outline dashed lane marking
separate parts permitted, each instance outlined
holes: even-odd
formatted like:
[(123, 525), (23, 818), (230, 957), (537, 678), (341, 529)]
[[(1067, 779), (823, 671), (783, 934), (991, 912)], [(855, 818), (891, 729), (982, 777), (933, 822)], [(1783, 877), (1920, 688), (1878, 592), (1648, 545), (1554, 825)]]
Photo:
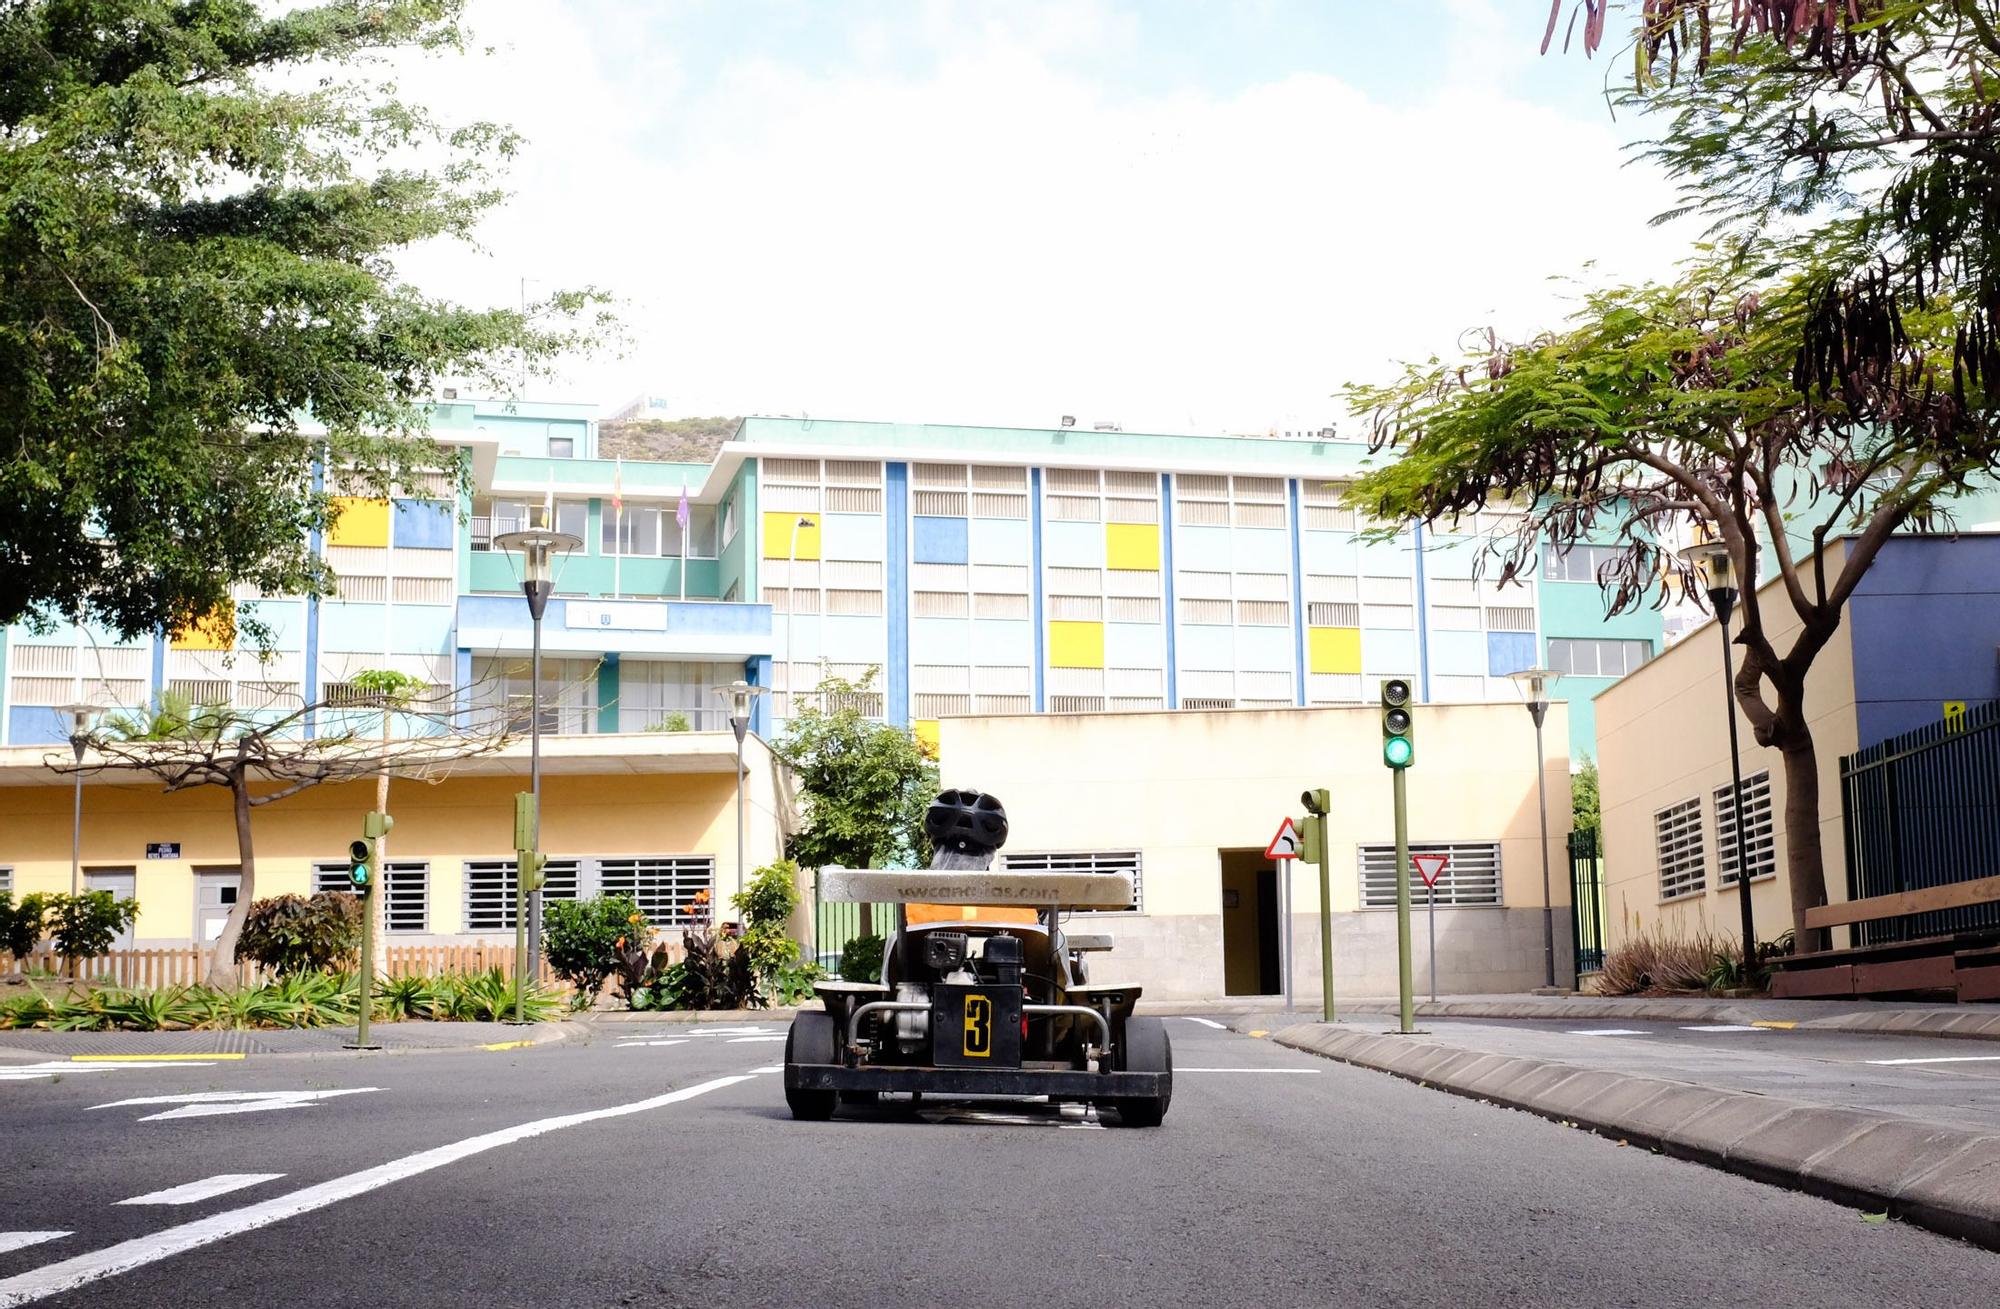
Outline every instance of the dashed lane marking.
[(726, 1043), (733, 1043), (783, 1042), (789, 1039), (784, 1035), (759, 1035), (757, 1036), (745, 1036), (732, 1038)]
[(1181, 1015), (1182, 1020), (1199, 1024), (1213, 1029), (1226, 1030), (1226, 1025), (1207, 1018), (1193, 1016)]
[(188, 1205), (281, 1178), (283, 1174), (248, 1173), (244, 1174), (222, 1174), (120, 1201), (119, 1205), (131, 1206), (146, 1205)]
[(1977, 1056), (1947, 1056), (1869, 1060), (1865, 1062), (1871, 1065), (1882, 1066), (1899, 1066), (1968, 1063), (2000, 1062), (2000, 1055), (1981, 1055)]
[(242, 1052), (189, 1052), (182, 1054), (76, 1054), (69, 1057), (72, 1063), (126, 1063), (165, 1064), (180, 1063), (192, 1059), (207, 1061), (243, 1061), (247, 1056)]
[(784, 1070), (784, 1065), (772, 1065), (750, 1070), (754, 1074), (782, 1073)]
[(7, 1309), (58, 1294), (253, 1230), (263, 1228), (500, 1147), (578, 1125), (635, 1114), (684, 1101), (749, 1080), (747, 1074), (716, 1079), (662, 1095), (621, 1105), (537, 1120), (441, 1146), (261, 1202), (155, 1232), (0, 1280), (0, 1309)]
[(71, 1231), (14, 1231), (0, 1233), (0, 1254), (73, 1235)]
[(93, 1074), (132, 1070), (136, 1068), (182, 1067), (189, 1068), (212, 1066), (206, 1060), (177, 1060), (169, 1063), (151, 1063), (143, 1065), (125, 1064), (80, 1064), (68, 1061), (49, 1061), (35, 1064), (15, 1065), (0, 1065), (0, 1081), (23, 1081), (83, 1074)]
[(659, 1040), (631, 1040), (619, 1042), (615, 1048), (669, 1047), (687, 1043), (685, 1038)]
[(1267, 1067), (1176, 1067), (1173, 1071), (1177, 1073), (1272, 1073), (1318, 1075), (1324, 1070), (1316, 1068)]
[(1624, 1029), (1609, 1028), (1605, 1029), (1579, 1029), (1569, 1030), (1565, 1034), (1575, 1036), (1641, 1036), (1650, 1035), (1647, 1031), (1636, 1029)]
[(1751, 1025), (1739, 1024), (1715, 1024), (1711, 1025), (1684, 1025), (1681, 1030), (1694, 1032), (1715, 1033), (1757, 1032), (1771, 1029)]

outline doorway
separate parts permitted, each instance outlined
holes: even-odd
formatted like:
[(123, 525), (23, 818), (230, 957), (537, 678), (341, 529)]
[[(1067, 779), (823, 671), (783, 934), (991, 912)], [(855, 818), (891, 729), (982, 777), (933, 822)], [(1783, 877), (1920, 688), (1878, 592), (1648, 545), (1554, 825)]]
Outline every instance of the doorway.
[(1275, 995), (1281, 993), (1278, 889), (1276, 869), (1260, 850), (1220, 850), (1224, 989), (1227, 995)]
[[(83, 878), (86, 891), (109, 891), (116, 900), (134, 899), (136, 892), (136, 870), (129, 866), (112, 868), (83, 868)], [(123, 950), (133, 948), (136, 932), (135, 925), (128, 925), (114, 938), (111, 948)]]
[(241, 881), (240, 867), (236, 866), (196, 866), (195, 871), (195, 938), (197, 945), (207, 946), (221, 935), (229, 914), (237, 902)]

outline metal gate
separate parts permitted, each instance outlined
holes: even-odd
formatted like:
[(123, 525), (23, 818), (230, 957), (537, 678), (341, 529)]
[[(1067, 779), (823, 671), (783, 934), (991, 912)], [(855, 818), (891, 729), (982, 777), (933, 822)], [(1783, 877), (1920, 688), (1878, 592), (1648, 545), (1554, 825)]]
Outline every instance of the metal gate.
[(1568, 844), (1572, 876), (1572, 909), (1577, 971), (1579, 975), (1602, 969), (1604, 960), (1604, 924), (1602, 898), (1602, 869), (1596, 830), (1570, 832)]

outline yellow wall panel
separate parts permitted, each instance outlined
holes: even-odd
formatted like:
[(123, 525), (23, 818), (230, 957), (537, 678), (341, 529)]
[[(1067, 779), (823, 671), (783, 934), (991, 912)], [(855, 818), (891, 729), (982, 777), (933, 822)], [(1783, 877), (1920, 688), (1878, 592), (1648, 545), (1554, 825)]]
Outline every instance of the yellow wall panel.
[(1050, 666), (1068, 668), (1104, 668), (1104, 641), (1103, 624), (1094, 622), (1054, 621), (1049, 624)]
[(331, 503), (338, 516), (329, 530), (327, 541), (328, 545), (385, 548), (390, 544), (390, 501), (355, 497), (333, 497)]
[[(821, 531), (817, 516), (813, 518), (812, 526), (796, 527), (799, 515), (793, 512), (773, 511), (763, 513), (763, 555), (765, 559), (785, 560), (794, 557), (799, 560), (819, 560), (821, 551)], [(796, 528), (796, 556), (792, 552), (793, 532)]]
[(1107, 566), (1112, 569), (1157, 571), (1160, 567), (1160, 541), (1158, 524), (1113, 523), (1107, 525)]
[(918, 719), (913, 722), (913, 733), (924, 753), (931, 759), (937, 759), (940, 754), (940, 731), (938, 719)]
[(1359, 628), (1337, 628), (1316, 627), (1309, 629), (1309, 665), (1311, 673), (1326, 674), (1357, 674), (1362, 670), (1361, 653), (1361, 634)]
[(233, 605), (227, 605), (222, 609), (173, 634), (171, 644), (174, 649), (202, 651), (227, 651), (233, 649), (235, 637), (235, 617)]

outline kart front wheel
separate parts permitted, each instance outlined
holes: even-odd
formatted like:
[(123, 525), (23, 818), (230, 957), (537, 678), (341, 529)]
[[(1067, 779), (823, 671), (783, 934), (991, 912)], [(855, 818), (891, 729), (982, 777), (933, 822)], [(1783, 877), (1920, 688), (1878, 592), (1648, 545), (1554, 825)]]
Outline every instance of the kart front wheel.
[[(828, 1065), (836, 1062), (836, 1034), (832, 1016), (824, 1012), (808, 1011), (795, 1015), (787, 1035), (785, 1061), (788, 1070), (795, 1065)], [(838, 1102), (836, 1091), (787, 1087), (785, 1091), (786, 1100), (795, 1120), (822, 1121), (830, 1118)]]
[(1110, 1102), (1122, 1125), (1129, 1127), (1156, 1127), (1162, 1122), (1170, 1103), (1172, 1062), (1170, 1042), (1164, 1021), (1158, 1018), (1135, 1017), (1126, 1020), (1120, 1066), (1124, 1071), (1164, 1073), (1162, 1091), (1155, 1097), (1114, 1097)]

